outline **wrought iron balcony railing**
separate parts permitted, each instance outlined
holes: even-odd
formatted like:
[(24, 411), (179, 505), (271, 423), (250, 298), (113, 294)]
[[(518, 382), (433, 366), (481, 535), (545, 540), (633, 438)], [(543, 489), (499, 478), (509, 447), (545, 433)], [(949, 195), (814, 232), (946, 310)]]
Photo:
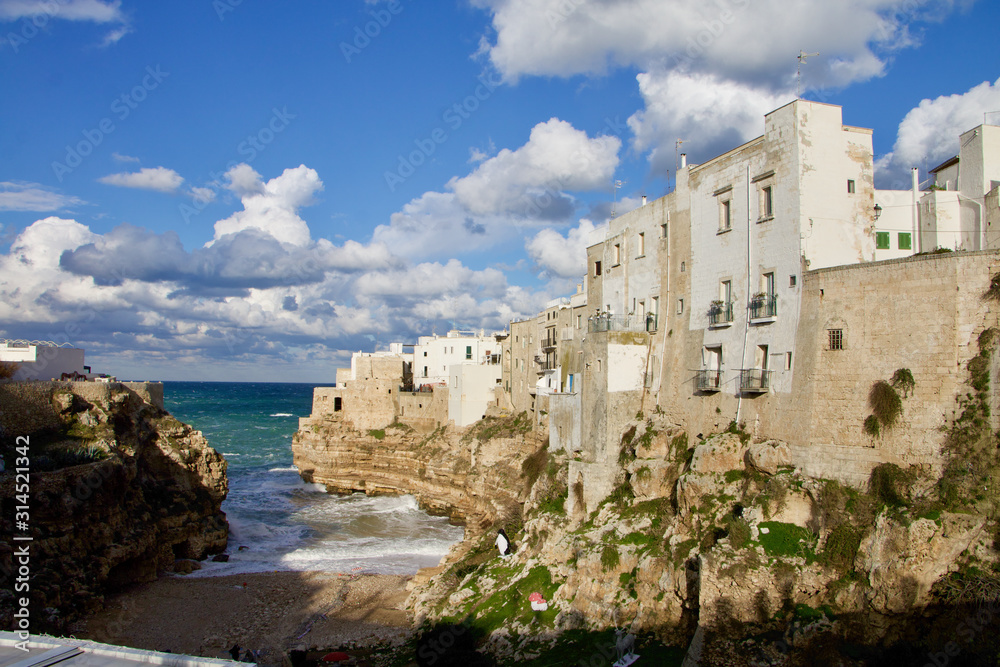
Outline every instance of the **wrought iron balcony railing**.
[(746, 393), (764, 393), (768, 392), (770, 388), (773, 371), (764, 369), (755, 368), (751, 369), (741, 369), (740, 374), (740, 391)]
[(588, 333), (615, 331), (651, 332), (656, 331), (658, 323), (658, 314), (649, 313), (644, 316), (618, 316), (603, 314), (588, 318)]
[(720, 391), (722, 382), (722, 370), (718, 369), (704, 369), (696, 372), (696, 387), (698, 391), (711, 392)]
[(708, 312), (709, 322), (709, 326), (723, 326), (732, 324), (734, 320), (733, 305), (733, 301), (727, 302), (713, 302), (710, 307)]
[(774, 294), (766, 294), (762, 296), (755, 296), (750, 302), (750, 320), (761, 319), (775, 318), (777, 313), (776, 305), (778, 297)]

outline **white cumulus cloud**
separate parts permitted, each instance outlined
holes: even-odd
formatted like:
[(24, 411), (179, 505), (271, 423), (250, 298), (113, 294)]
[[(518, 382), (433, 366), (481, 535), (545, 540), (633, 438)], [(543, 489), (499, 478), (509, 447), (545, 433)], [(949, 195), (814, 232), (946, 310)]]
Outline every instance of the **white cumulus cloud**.
[(136, 172), (125, 172), (101, 177), (98, 181), (105, 184), (120, 187), (151, 190), (167, 193), (175, 193), (185, 180), (176, 171), (163, 167), (153, 167), (151, 168), (143, 168)]
[(589, 137), (566, 121), (553, 118), (535, 126), (531, 131), (528, 142), (516, 150), (503, 149), (495, 156), (484, 161), (469, 176), (452, 178), (447, 185), (456, 195), (459, 202), (473, 214), (482, 215), (503, 213), (530, 216), (539, 206), (537, 201), (541, 192), (587, 191), (606, 186), (619, 163), (618, 152), (622, 143), (617, 137), (609, 136)]
[(588, 219), (581, 219), (577, 226), (568, 230), (566, 237), (553, 228), (543, 229), (526, 242), (525, 247), (531, 258), (543, 272), (543, 276), (550, 276), (567, 279), (576, 279), (585, 275), (587, 266), (586, 248), (596, 242), (595, 231), (606, 229), (606, 224), (596, 225)]
[(244, 210), (216, 223), (213, 243), (225, 236), (250, 228), (254, 228), (269, 234), (280, 242), (301, 246), (310, 243), (310, 233), (307, 223), (297, 214), (299, 209), (312, 203), (316, 194), (323, 190), (323, 185), (316, 171), (303, 165), (285, 170), (281, 175), (266, 182), (248, 164), (234, 166), (227, 174), (231, 189), (241, 196)]
[(963, 93), (922, 100), (919, 105), (908, 112), (899, 125), (897, 137), (892, 151), (881, 158), (876, 165), (876, 177), (881, 187), (905, 188), (909, 186), (909, 168), (917, 167), (924, 171), (959, 153), (959, 134), (984, 123), (984, 113), (1000, 110), (1000, 79), (992, 83), (986, 81)]
[(675, 170), (675, 141), (683, 138), (682, 151), (707, 159), (762, 134), (764, 129), (764, 114), (794, 99), (794, 92), (772, 93), (760, 88), (708, 74), (690, 74), (677, 71), (656, 70), (638, 74), (636, 78), (646, 107), (628, 118), (628, 124), (634, 135), (633, 144), (638, 151), (650, 151), (650, 159), (655, 171)]

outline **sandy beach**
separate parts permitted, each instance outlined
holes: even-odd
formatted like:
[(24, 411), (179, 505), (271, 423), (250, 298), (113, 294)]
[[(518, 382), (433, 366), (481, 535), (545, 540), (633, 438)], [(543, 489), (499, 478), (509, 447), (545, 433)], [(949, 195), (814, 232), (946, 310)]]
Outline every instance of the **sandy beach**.
[(381, 575), (351, 575), (323, 572), (277, 572), (215, 577), (166, 576), (154, 582), (136, 586), (108, 598), (104, 609), (74, 627), (76, 637), (140, 648), (230, 659), (229, 649), (235, 644), (263, 653), (261, 664), (278, 664), (289, 649), (335, 649), (384, 641), (404, 640), (410, 635), (407, 615), (403, 608), (409, 576)]

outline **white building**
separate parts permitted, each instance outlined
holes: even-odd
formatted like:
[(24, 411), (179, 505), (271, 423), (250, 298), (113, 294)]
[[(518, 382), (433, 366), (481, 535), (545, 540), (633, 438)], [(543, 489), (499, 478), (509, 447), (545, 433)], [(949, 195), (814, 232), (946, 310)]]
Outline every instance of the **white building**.
[(50, 341), (0, 340), (0, 361), (15, 363), (19, 366), (13, 380), (44, 380), (59, 379), (65, 374), (73, 376), (87, 376), (90, 372), (90, 368), (84, 365), (84, 350), (72, 347), (67, 344), (60, 345)]
[(484, 332), (452, 330), (445, 336), (432, 335), (419, 337), (413, 353), (413, 382), (415, 387), (431, 384), (449, 385), (450, 367), (456, 364), (482, 365), (487, 364), (499, 364), (501, 356), (501, 344), (507, 334), (503, 332), (495, 332), (488, 335)]
[(450, 367), (448, 397), (448, 418), (454, 422), (456, 426), (465, 427), (485, 417), (487, 408), (497, 400), (496, 390), (502, 383), (502, 368), (498, 356), (495, 362), (483, 364), (454, 364)]
[(790, 391), (799, 308), (802, 271), (874, 260), (874, 204), (872, 130), (842, 125), (841, 107), (798, 99), (766, 115), (764, 135), (700, 165), (689, 166), (678, 173), (677, 207), (690, 206), (691, 243), (690, 260), (690, 304), (678, 299), (675, 312), (686, 317), (691, 331), (704, 330), (702, 357), (690, 361), (704, 369), (696, 376), (696, 388), (703, 392), (721, 391), (737, 395)]
[(920, 186), (915, 168), (911, 190), (878, 190), (874, 194), (879, 214), (875, 229), (875, 260), (892, 259), (935, 250), (980, 250), (1000, 247), (1000, 213), (997, 202), (1000, 183), (1000, 126), (984, 124), (963, 133), (959, 138), (960, 153), (928, 171), (932, 178)]

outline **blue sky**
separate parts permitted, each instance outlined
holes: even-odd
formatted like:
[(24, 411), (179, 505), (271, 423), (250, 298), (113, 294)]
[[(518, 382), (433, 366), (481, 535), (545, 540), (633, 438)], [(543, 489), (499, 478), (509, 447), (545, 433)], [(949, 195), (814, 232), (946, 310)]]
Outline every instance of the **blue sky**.
[(803, 66), (803, 97), (843, 105), (845, 123), (873, 128), (879, 185), (890, 186), (916, 165), (924, 170), (957, 152), (957, 133), (982, 122), (984, 111), (1000, 111), (1000, 55), (986, 25), (998, 24), (1000, 8), (994, 1), (848, 0), (714, 0), (452, 0), (444, 2), (337, 0), (268, 3), (251, 0), (180, 0), (170, 3), (88, 0), (0, 0), (0, 160), (0, 337), (67, 340), (85, 349), (94, 368), (128, 378), (329, 381), (351, 352), (454, 327), (495, 329), (573, 290), (583, 273), (586, 241), (606, 222), (614, 198), (620, 212), (669, 190), (678, 138), (696, 163), (761, 134), (764, 113), (794, 98), (798, 51), (819, 52)]

